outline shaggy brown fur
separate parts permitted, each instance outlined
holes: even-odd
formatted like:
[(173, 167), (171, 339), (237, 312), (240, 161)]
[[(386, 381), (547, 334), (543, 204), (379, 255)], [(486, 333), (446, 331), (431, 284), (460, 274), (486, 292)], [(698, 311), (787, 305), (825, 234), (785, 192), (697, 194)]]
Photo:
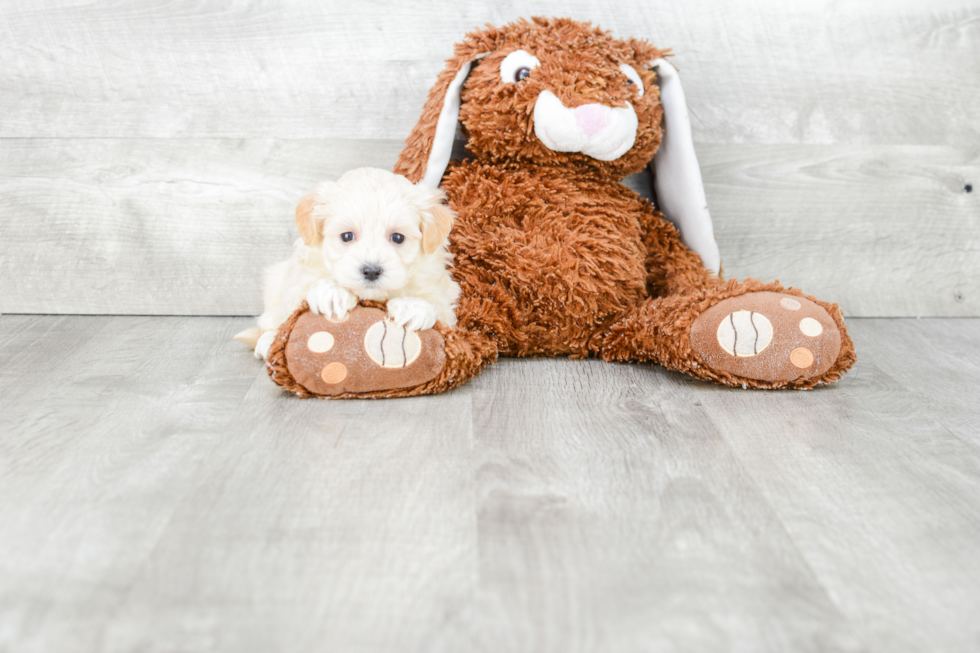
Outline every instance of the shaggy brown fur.
[[(591, 25), (567, 19), (535, 19), (467, 34), (437, 81), (394, 169), (414, 182), (424, 177), (446, 91), (459, 69), (482, 55), (462, 87), (460, 117), (474, 160), (450, 162), (441, 185), (458, 217), (450, 238), (455, 260), (454, 277), (462, 287), (456, 330), (446, 332), (448, 373), (417, 389), (375, 393), (369, 396), (399, 396), (444, 390), (471, 376), (497, 356), (598, 356), (609, 361), (650, 361), (692, 376), (725, 385), (761, 388), (807, 388), (837, 380), (856, 360), (838, 306), (816, 301), (828, 314), (823, 323), (839, 330), (839, 354), (828, 361), (821, 372), (815, 365), (790, 381), (775, 381), (762, 366), (743, 377), (708, 367), (690, 339), (692, 326), (707, 309), (728, 298), (764, 291), (779, 293), (771, 301), (803, 295), (799, 291), (753, 280), (725, 282), (705, 269), (699, 256), (683, 245), (675, 228), (651, 204), (620, 183), (626, 175), (641, 170), (650, 162), (661, 140), (662, 112), (655, 72), (645, 66), (666, 52), (637, 39), (619, 40)], [(617, 107), (631, 101), (639, 121), (635, 145), (619, 159), (605, 163), (583, 154), (551, 151), (535, 137), (533, 119), (536, 98), (548, 89), (569, 109), (594, 102)], [(525, 81), (507, 84), (500, 81), (500, 62), (516, 48), (531, 52), (541, 63)], [(639, 99), (617, 66), (625, 62), (640, 72), (646, 93)], [(797, 374), (787, 356), (782, 373)], [(465, 342), (457, 354), (452, 343)]]

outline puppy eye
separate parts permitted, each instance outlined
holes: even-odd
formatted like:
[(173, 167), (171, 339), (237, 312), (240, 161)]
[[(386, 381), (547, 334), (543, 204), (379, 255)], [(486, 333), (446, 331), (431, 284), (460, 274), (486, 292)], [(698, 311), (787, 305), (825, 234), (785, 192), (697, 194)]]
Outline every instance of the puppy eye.
[(341, 240), (346, 243), (347, 242), (351, 242), (355, 240), (355, 234), (352, 232), (345, 232), (341, 234)]
[(635, 87), (639, 98), (644, 96), (644, 88), (642, 79), (634, 68), (626, 64), (620, 64), (619, 68), (627, 78), (627, 85)]
[(500, 72), (502, 81), (506, 83), (520, 82), (528, 78), (534, 68), (540, 65), (539, 60), (533, 55), (523, 50), (515, 50), (505, 57), (500, 66)]
[(405, 239), (404, 235), (399, 233), (393, 233), (390, 237), (391, 241), (396, 244), (402, 244)]

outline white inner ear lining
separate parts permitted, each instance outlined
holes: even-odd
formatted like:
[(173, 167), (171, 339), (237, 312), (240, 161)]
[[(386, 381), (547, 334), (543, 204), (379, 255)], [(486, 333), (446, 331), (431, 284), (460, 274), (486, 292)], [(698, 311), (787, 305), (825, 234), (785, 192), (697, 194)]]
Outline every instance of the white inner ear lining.
[(443, 104), (437, 123), (436, 130), (423, 178), (418, 183), (422, 186), (437, 189), (451, 157), (453, 142), (457, 127), (461, 102), (460, 95), (464, 83), (472, 67), (472, 63), (491, 53), (487, 52), (475, 56), (473, 60), (465, 63), (457, 72), (447, 89)]
[(700, 256), (705, 267), (716, 273), (720, 270), (720, 255), (714, 236), (712, 220), (708, 208), (701, 174), (694, 148), (690, 121), (684, 92), (676, 69), (664, 59), (658, 59), (647, 65), (658, 68), (657, 80), (660, 88), (660, 102), (664, 111), (664, 126), (661, 143), (652, 163), (654, 171), (654, 184), (659, 207), (668, 219), (676, 226), (685, 245)]

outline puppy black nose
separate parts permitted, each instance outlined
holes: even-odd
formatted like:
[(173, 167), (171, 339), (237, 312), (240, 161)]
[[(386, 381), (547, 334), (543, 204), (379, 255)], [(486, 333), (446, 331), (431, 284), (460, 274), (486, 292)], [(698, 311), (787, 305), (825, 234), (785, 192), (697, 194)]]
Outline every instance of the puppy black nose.
[(361, 268), (361, 272), (366, 279), (370, 281), (375, 281), (378, 277), (382, 275), (383, 271), (382, 267), (375, 265), (366, 265)]

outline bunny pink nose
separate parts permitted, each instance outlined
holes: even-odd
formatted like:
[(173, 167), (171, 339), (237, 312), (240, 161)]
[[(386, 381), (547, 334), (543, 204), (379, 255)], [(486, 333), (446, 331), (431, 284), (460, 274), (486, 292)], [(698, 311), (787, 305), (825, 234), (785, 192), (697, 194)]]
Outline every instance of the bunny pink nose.
[(610, 108), (600, 104), (588, 104), (577, 107), (573, 110), (578, 125), (590, 136), (604, 128), (610, 121), (612, 111)]

